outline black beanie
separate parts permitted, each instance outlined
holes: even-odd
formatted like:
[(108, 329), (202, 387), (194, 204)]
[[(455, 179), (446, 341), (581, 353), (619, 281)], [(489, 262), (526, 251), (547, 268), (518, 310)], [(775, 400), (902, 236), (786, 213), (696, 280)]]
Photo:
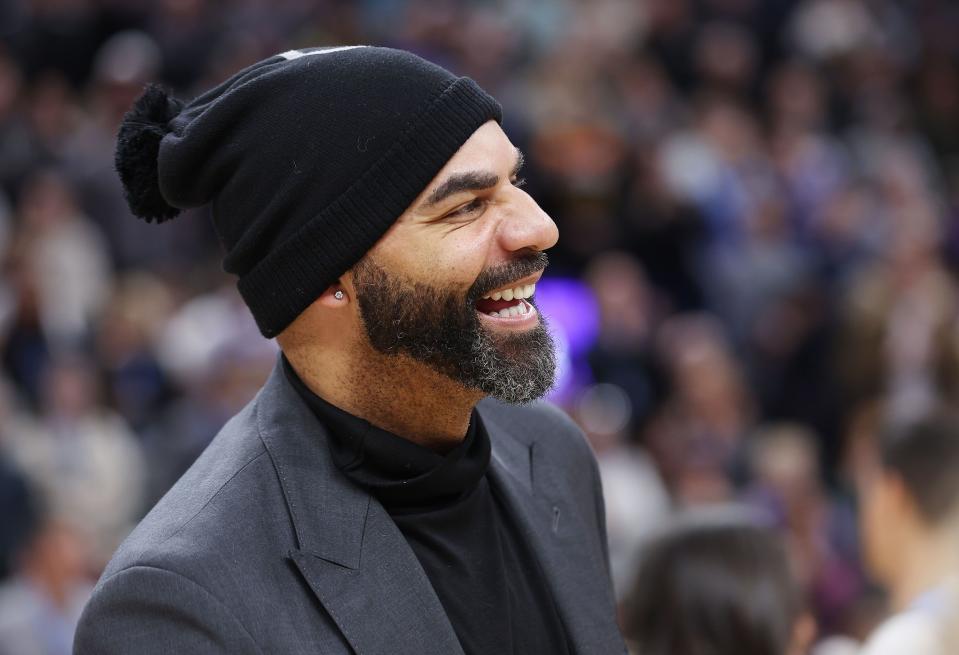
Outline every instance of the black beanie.
[(489, 120), (501, 121), (501, 107), (471, 79), (459, 77), (408, 52), (378, 47), (355, 46), (338, 48), (293, 50), (256, 63), (185, 105), (152, 85), (125, 117), (119, 130), (116, 163), (132, 212), (148, 221), (172, 219), (181, 209), (210, 204), (216, 232), (225, 248), (224, 270), (239, 277), (238, 288), (264, 336), (276, 336), (373, 246), (475, 130)]

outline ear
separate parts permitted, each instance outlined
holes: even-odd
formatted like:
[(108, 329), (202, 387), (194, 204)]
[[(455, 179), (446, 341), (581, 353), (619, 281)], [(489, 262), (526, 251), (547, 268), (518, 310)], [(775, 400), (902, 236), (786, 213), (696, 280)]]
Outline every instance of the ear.
[(355, 299), (355, 291), (352, 282), (352, 274), (348, 272), (331, 285), (319, 296), (315, 302), (324, 307), (331, 309), (340, 309), (344, 308)]
[[(331, 321), (332, 314), (324, 311), (328, 309), (339, 310), (346, 308), (355, 297), (351, 281), (344, 276), (332, 284), (276, 337), (278, 345), (289, 355), (303, 344), (314, 344), (319, 339), (330, 337), (330, 330), (342, 332), (342, 324), (338, 321)], [(339, 316), (347, 317), (342, 312)]]
[(317, 299), (315, 302), (324, 307), (332, 309), (337, 309), (345, 307), (350, 300), (344, 287), (340, 284), (336, 283), (327, 288)]

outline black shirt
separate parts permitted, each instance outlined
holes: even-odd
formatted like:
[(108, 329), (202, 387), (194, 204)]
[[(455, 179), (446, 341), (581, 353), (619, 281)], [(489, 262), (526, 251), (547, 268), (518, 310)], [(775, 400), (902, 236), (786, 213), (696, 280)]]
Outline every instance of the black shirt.
[(444, 455), (382, 430), (328, 403), (308, 389), (284, 358), (284, 369), (290, 382), (330, 433), (330, 446), (335, 464), (347, 477), (370, 491), (386, 509), (412, 548), (443, 606), (466, 655), (561, 655), (570, 653), (561, 622), (539, 565), (504, 503), (486, 475), (491, 451), (489, 438), (477, 412), (473, 412), (467, 433), (463, 441)]

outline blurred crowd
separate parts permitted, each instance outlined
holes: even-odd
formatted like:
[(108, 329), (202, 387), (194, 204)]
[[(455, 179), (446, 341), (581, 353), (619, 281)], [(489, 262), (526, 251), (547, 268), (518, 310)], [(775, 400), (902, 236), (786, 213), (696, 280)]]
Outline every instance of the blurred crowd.
[(113, 164), (114, 137), (120, 119), (148, 82), (160, 81), (186, 99), (258, 59), (299, 46), (365, 43), (405, 48), (477, 80), (503, 103), (508, 136), (526, 152), (528, 190), (559, 225), (561, 238), (551, 254), (544, 304), (563, 347), (563, 381), (554, 396), (583, 427), (598, 454), (605, 485), (614, 582), (620, 598), (631, 588), (644, 542), (677, 511), (736, 503), (761, 511), (783, 537), (817, 636), (863, 640), (887, 611), (883, 590), (865, 569), (857, 526), (857, 485), (877, 458), (876, 435), (883, 424), (916, 418), (959, 395), (959, 6), (947, 0), (270, 0), (16, 0), (0, 4), (0, 603), (0, 643), (18, 644), (11, 653), (67, 653), (78, 610), (115, 546), (262, 383), (276, 359), (276, 345), (261, 338), (220, 264), (221, 253), (205, 211), (193, 210), (163, 225), (146, 225), (129, 214)]

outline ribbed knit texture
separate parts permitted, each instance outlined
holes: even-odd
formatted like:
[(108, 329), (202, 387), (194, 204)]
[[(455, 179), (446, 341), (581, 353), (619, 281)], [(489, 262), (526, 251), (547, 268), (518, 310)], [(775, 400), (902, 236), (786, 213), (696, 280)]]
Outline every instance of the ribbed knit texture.
[(239, 277), (238, 288), (265, 337), (276, 336), (331, 284), (366, 254), (476, 129), (489, 120), (501, 120), (501, 107), (472, 80), (459, 77), (412, 54), (386, 48), (358, 47), (336, 50), (309, 49), (260, 61), (189, 103), (170, 121), (159, 148), (158, 183), (163, 197), (172, 207), (184, 208), (211, 204), (214, 225), (226, 252), (223, 268)]

